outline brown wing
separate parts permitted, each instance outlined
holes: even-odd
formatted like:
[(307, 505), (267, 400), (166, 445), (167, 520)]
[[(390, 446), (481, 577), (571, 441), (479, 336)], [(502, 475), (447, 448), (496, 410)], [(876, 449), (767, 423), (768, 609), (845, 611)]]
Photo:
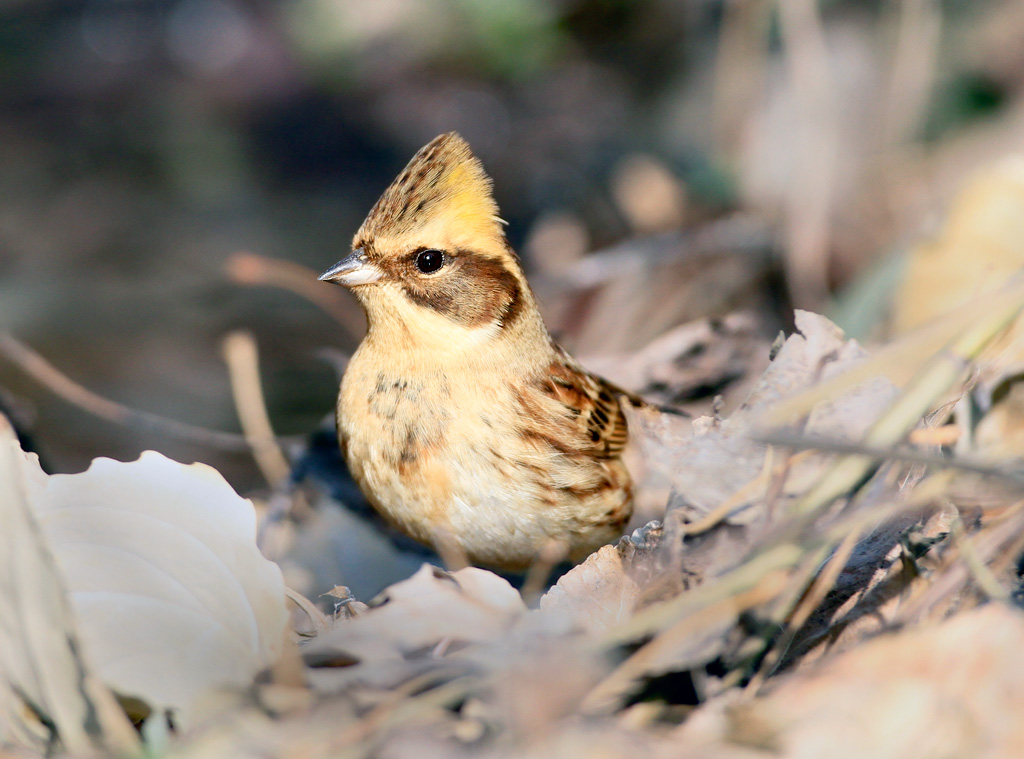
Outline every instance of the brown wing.
[(641, 399), (588, 372), (566, 353), (559, 351), (559, 356), (550, 366), (546, 376), (542, 381), (542, 387), (545, 393), (565, 405), (576, 419), (580, 432), (580, 450), (599, 457), (612, 458), (617, 457), (625, 446), (628, 439), (627, 421), (622, 409), (623, 401), (635, 406), (645, 405)]

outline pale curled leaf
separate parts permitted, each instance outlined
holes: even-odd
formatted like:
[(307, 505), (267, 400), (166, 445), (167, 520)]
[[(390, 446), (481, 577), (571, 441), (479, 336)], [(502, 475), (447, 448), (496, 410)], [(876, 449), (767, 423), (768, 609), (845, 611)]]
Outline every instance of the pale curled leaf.
[(572, 627), (590, 634), (605, 632), (611, 627), (628, 619), (642, 602), (653, 583), (670, 577), (656, 577), (660, 570), (667, 575), (673, 574), (665, 568), (659, 568), (655, 561), (663, 530), (659, 522), (652, 522), (620, 540), (615, 546), (604, 546), (564, 575), (541, 597), (539, 615), (557, 617)]
[(28, 498), (24, 455), (7, 420), (0, 414), (0, 550), (0, 747), (19, 746), (41, 752), (46, 751), (50, 733), (31, 712), (48, 721), (67, 751), (86, 751), (100, 746), (129, 753), (138, 747), (135, 735), (110, 692), (97, 683), (78, 646), (78, 635), (62, 582), (42, 532), (33, 517)]
[(133, 463), (96, 458), (86, 473), (46, 476), (32, 457), (27, 463), (33, 507), (66, 581), (87, 656), (104, 682), (122, 694), (138, 697), (154, 707), (175, 709), (179, 724), (187, 724), (197, 699), (213, 688), (247, 686), (256, 674), (276, 660), (287, 622), (283, 580), (277, 566), (263, 558), (255, 544), (256, 518), (250, 502), (238, 496), (216, 470), (202, 464), (182, 465), (149, 450)]
[(601, 631), (629, 617), (635, 608), (640, 592), (639, 585), (629, 574), (619, 551), (614, 546), (604, 546), (564, 576), (540, 599), (540, 610), (547, 614), (564, 614), (577, 626), (587, 632)]

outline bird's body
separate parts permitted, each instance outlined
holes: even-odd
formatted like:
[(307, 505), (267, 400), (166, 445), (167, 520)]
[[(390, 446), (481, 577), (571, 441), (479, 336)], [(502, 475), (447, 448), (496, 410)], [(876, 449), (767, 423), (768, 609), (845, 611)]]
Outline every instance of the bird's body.
[(380, 199), (356, 235), (352, 254), (321, 277), (352, 287), (368, 315), (369, 331), (346, 368), (338, 403), (339, 438), (351, 472), (371, 503), (389, 520), (420, 541), (454, 540), (473, 562), (513, 570), (527, 567), (548, 544), (559, 543), (576, 560), (619, 535), (632, 511), (632, 483), (621, 456), (628, 434), (621, 403), (642, 403), (584, 370), (551, 339), (514, 253), (505, 240), (486, 174), (461, 137), (448, 133), (424, 147)]

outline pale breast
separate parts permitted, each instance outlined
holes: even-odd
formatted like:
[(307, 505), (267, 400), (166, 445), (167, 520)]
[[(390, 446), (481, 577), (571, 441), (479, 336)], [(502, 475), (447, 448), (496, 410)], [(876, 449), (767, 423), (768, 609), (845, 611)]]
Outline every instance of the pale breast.
[(383, 515), (413, 537), (432, 544), (440, 531), (455, 539), (473, 562), (520, 570), (533, 562), (539, 550), (553, 540), (561, 541), (577, 560), (618, 535), (630, 513), (630, 477), (619, 459), (598, 460), (561, 450), (557, 441), (524, 432), (523, 410), (505, 380), (488, 383), (486, 377), (475, 377), (472, 386), (453, 388), (451, 379), (440, 373), (422, 376), (380, 370), (380, 362), (360, 362), (356, 354), (346, 374), (339, 399), (339, 430), (351, 472), (371, 502)]

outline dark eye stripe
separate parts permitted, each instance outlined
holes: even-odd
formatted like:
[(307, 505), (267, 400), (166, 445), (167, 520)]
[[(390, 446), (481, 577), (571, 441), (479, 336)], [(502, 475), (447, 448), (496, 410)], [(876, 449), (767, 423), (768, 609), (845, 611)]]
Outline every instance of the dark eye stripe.
[(521, 313), (523, 305), (522, 293), (518, 283), (514, 283), (509, 295), (508, 300), (504, 307), (504, 312), (499, 319), (499, 325), (503, 330), (516, 321)]
[(502, 261), (468, 251), (458, 250), (450, 257), (454, 267), (446, 276), (434, 278), (404, 277), (403, 288), (410, 301), (444, 315), (456, 322), (469, 327), (475, 327), (494, 322), (505, 329), (517, 320), (523, 310), (523, 295), (517, 278)]

